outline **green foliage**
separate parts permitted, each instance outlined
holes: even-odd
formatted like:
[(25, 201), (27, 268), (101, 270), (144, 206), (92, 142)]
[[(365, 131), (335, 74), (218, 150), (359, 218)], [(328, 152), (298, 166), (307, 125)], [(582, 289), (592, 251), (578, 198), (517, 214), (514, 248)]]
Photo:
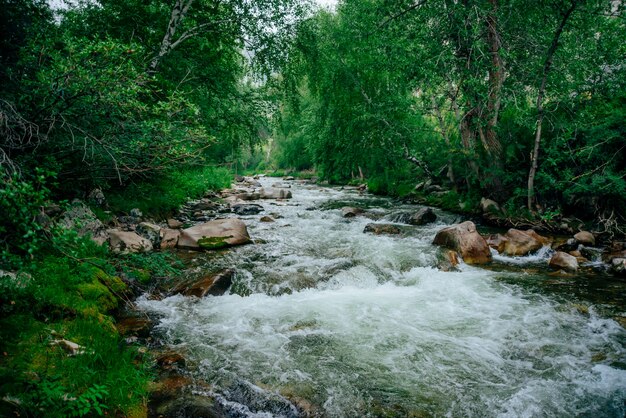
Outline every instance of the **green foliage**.
[(232, 180), (232, 174), (228, 169), (208, 166), (175, 171), (165, 174), (159, 179), (149, 182), (142, 182), (134, 183), (121, 190), (110, 190), (107, 198), (110, 206), (114, 211), (127, 213), (134, 208), (139, 208), (146, 215), (165, 218), (187, 201), (191, 199), (196, 199), (202, 197), (209, 191), (219, 190), (230, 187)]

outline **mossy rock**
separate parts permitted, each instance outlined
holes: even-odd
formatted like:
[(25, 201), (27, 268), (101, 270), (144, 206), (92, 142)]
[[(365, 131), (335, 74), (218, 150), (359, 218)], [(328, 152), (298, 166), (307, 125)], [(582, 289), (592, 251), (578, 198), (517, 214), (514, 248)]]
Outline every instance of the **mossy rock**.
[(111, 292), (108, 287), (98, 281), (94, 280), (93, 282), (79, 284), (77, 289), (83, 298), (87, 303), (94, 303), (99, 312), (107, 312), (114, 309), (118, 306), (118, 300)]
[(231, 246), (226, 240), (234, 236), (227, 236), (225, 237), (208, 237), (202, 238), (198, 240), (198, 244), (201, 248), (209, 250), (213, 250), (225, 248)]

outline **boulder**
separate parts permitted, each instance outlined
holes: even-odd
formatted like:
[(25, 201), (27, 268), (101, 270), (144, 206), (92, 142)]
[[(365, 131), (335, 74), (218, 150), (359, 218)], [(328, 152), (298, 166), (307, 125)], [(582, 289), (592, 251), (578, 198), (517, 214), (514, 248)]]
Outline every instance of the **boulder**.
[(141, 210), (137, 208), (134, 208), (130, 210), (129, 214), (130, 216), (139, 220), (143, 217), (143, 214)]
[(200, 298), (210, 295), (218, 296), (224, 294), (232, 284), (232, 280), (235, 274), (235, 271), (231, 269), (227, 269), (218, 273), (205, 276), (198, 280), (180, 287), (174, 290), (174, 293), (179, 293), (185, 296), (194, 296)]
[(99, 207), (105, 207), (107, 206), (107, 202), (105, 196), (103, 192), (100, 188), (95, 188), (88, 194), (87, 199), (88, 202)]
[(493, 201), (493, 200), (485, 198), (482, 198), (480, 202), (480, 207), (483, 214), (501, 214), (501, 209), (497, 202)]
[(364, 213), (364, 210), (360, 208), (352, 207), (342, 207), (341, 211), (344, 218), (350, 218)]
[(151, 330), (153, 326), (153, 322), (149, 319), (145, 317), (128, 317), (121, 320), (115, 325), (120, 335), (125, 337), (134, 336), (142, 338), (149, 338)]
[(152, 250), (153, 246), (152, 242), (134, 232), (117, 230), (115, 229), (111, 229), (107, 231), (110, 237), (110, 247), (113, 252), (125, 254), (130, 253), (148, 252)]
[(558, 251), (568, 252), (577, 250), (579, 246), (578, 242), (573, 238), (569, 238), (566, 242), (560, 242), (556, 244), (553, 244), (553, 248), (557, 250)]
[(92, 240), (101, 245), (108, 240), (108, 236), (107, 231), (104, 225), (96, 216), (91, 209), (82, 202), (78, 200), (74, 200), (72, 203), (70, 208), (64, 213), (59, 222), (59, 226), (65, 229), (71, 229), (76, 231), (79, 236), (90, 236)]
[(490, 234), (486, 239), (487, 244), (492, 248), (496, 250), (499, 254), (504, 252), (505, 245), (508, 239), (501, 234)]
[(242, 193), (238, 193), (234, 195), (233, 196), (237, 199), (242, 201), (246, 201), (257, 200), (262, 198), (260, 193), (252, 192), (244, 192)]
[(523, 231), (515, 229), (509, 229), (504, 236), (505, 240), (503, 249), (503, 253), (513, 256), (522, 256), (541, 249), (548, 240), (540, 236), (533, 230)]
[(371, 223), (366, 225), (363, 232), (366, 233), (372, 233), (376, 235), (386, 234), (387, 235), (396, 235), (401, 233), (401, 229), (396, 225), (392, 224), (387, 224)]
[(231, 206), (231, 211), (236, 214), (242, 216), (254, 215), (260, 213), (265, 209), (261, 205), (253, 204), (235, 204)]
[(409, 219), (408, 218), (408, 223), (412, 225), (424, 225), (436, 221), (437, 217), (433, 210), (425, 206), (415, 213), (411, 215)]
[(450, 250), (445, 250), (439, 260), (437, 266), (439, 270), (446, 271), (453, 271), (457, 270), (457, 267), (459, 263), (458, 254), (456, 251)]
[(581, 231), (574, 235), (574, 239), (580, 244), (591, 246), (595, 246), (595, 238), (593, 234), (587, 231)]
[(161, 239), (161, 227), (155, 224), (148, 222), (142, 222), (137, 225), (136, 230), (137, 233), (147, 239), (152, 243), (154, 247), (158, 247)]
[(283, 180), (288, 181), (292, 181), (296, 179), (292, 176), (287, 176), (286, 178), (285, 176)]
[(161, 236), (160, 245), (160, 249), (172, 249), (176, 247), (178, 243), (179, 238), (181, 234), (181, 230), (166, 228), (162, 228), (160, 232), (160, 238)]
[(557, 251), (552, 257), (549, 262), (549, 267), (556, 269), (560, 269), (572, 272), (578, 271), (578, 262), (576, 257), (561, 251)]
[(251, 242), (245, 223), (239, 219), (231, 218), (211, 221), (188, 228), (182, 231), (178, 241), (178, 248), (197, 250), (206, 249), (216, 249), (245, 244)]
[(434, 238), (433, 244), (445, 247), (457, 251), (467, 264), (481, 264), (490, 262), (492, 259), (491, 251), (485, 240), (477, 231), (474, 223), (470, 221), (469, 221), (447, 227), (439, 231)]
[(292, 198), (292, 194), (289, 190), (278, 188), (269, 188), (267, 189), (263, 188), (260, 192), (260, 199), (288, 199)]
[(169, 228), (174, 229), (179, 229), (183, 226), (183, 222), (180, 221), (175, 219), (167, 219), (167, 224)]
[(260, 222), (268, 223), (275, 222), (274, 218), (273, 218), (270, 216), (264, 216), (260, 218)]

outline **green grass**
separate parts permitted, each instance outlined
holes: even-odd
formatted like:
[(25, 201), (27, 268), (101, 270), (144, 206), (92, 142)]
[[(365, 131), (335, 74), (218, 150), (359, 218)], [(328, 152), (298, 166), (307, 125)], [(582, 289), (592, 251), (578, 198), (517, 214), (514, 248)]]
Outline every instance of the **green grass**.
[(234, 176), (228, 169), (219, 167), (202, 167), (183, 170), (179, 172), (166, 174), (161, 178), (152, 182), (134, 183), (121, 190), (110, 190), (107, 194), (107, 200), (112, 211), (116, 213), (129, 213), (132, 208), (139, 208), (144, 215), (164, 219), (170, 215), (188, 200), (202, 197), (209, 191), (215, 191), (230, 187)]

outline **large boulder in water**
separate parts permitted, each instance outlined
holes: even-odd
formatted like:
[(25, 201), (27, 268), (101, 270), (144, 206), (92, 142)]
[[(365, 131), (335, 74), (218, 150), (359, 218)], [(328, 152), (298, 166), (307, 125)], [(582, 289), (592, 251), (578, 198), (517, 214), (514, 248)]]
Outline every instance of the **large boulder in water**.
[(239, 219), (231, 218), (211, 221), (188, 228), (182, 231), (178, 241), (178, 248), (197, 250), (206, 249), (210, 250), (245, 244), (251, 242), (245, 223)]
[(263, 188), (260, 192), (260, 199), (289, 199), (293, 197), (291, 191), (281, 188), (271, 188), (267, 189)]
[(191, 283), (180, 286), (174, 290), (174, 293), (179, 293), (185, 296), (194, 296), (200, 298), (202, 298), (208, 295), (219, 296), (224, 294), (232, 284), (232, 280), (236, 272), (232, 269), (228, 269), (217, 273), (205, 276)]
[(411, 215), (408, 219), (408, 223), (412, 225), (424, 225), (436, 221), (437, 217), (433, 210), (425, 206), (415, 213), (411, 214)]
[(354, 217), (358, 215), (364, 214), (364, 210), (360, 208), (354, 207), (350, 207), (346, 206), (341, 208), (343, 218), (349, 218)]
[(523, 231), (515, 229), (509, 229), (503, 238), (504, 238), (503, 253), (513, 256), (523, 256), (540, 249), (548, 242), (547, 238), (541, 236), (532, 230)]
[(241, 216), (256, 215), (264, 210), (263, 206), (255, 204), (245, 204), (239, 203), (241, 204), (235, 204), (231, 205), (231, 211), (236, 214)]
[(578, 270), (578, 263), (577, 258), (573, 256), (564, 252), (557, 251), (549, 261), (549, 266), (555, 269), (562, 269), (568, 271), (574, 272)]
[(396, 225), (390, 224), (386, 224), (370, 223), (365, 226), (363, 233), (372, 233), (376, 235), (383, 235), (381, 234), (390, 235), (396, 235), (401, 233), (401, 229)]
[(469, 220), (465, 222), (447, 227), (439, 231), (435, 237), (433, 244), (445, 247), (457, 251), (462, 257), (465, 262), (469, 264), (481, 264), (490, 262), (492, 259), (491, 251), (484, 238), (477, 232), (475, 224)]

